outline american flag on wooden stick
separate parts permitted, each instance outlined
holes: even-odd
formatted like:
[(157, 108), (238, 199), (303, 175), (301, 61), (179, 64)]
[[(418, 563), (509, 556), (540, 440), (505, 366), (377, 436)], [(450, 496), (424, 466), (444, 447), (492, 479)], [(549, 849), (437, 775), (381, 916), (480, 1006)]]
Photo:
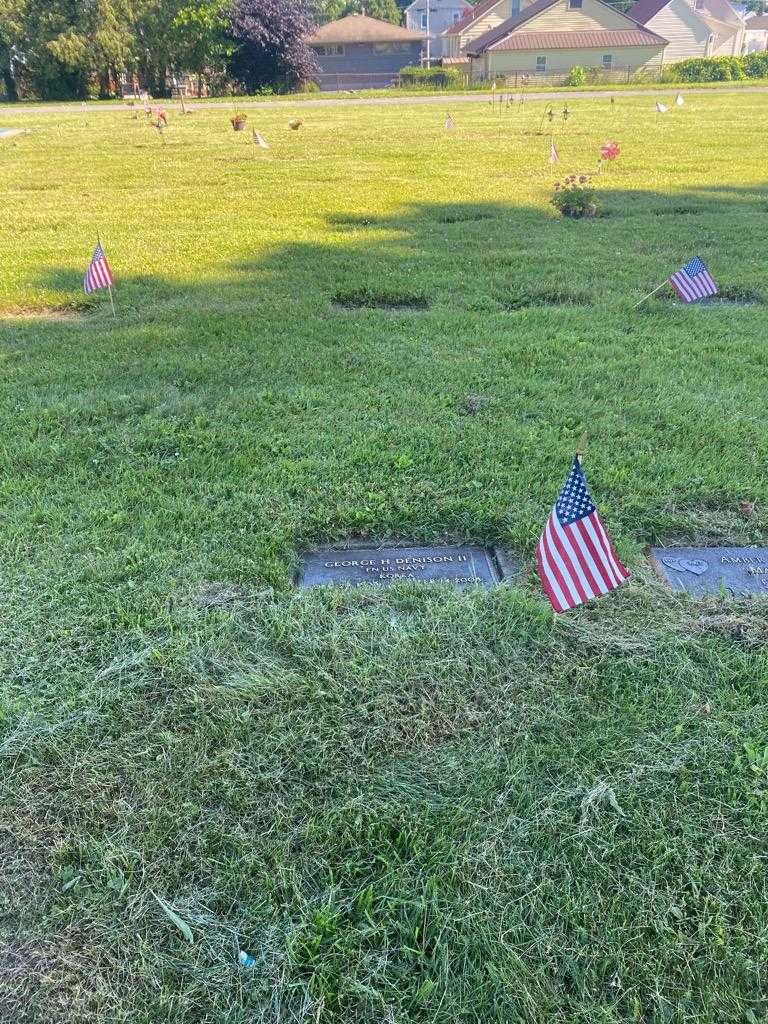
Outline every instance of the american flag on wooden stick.
[(577, 455), (568, 477), (556, 501), (540, 539), (536, 553), (538, 575), (555, 612), (563, 612), (596, 597), (606, 594), (620, 586), (629, 576), (627, 569), (620, 562), (588, 491), (586, 480)]
[(264, 137), (258, 131), (254, 129), (252, 136), (254, 144), (263, 149), (268, 149), (270, 148)]
[(668, 279), (670, 284), (684, 303), (689, 304), (703, 298), (716, 295), (718, 290), (716, 285), (703, 261), (698, 257), (694, 257), (679, 270)]
[(96, 246), (89, 266), (84, 279), (84, 290), (87, 295), (100, 288), (111, 288), (113, 283), (113, 277), (103, 249), (99, 240)]
[(558, 160), (558, 152), (555, 143), (554, 138), (551, 138), (549, 150), (549, 164), (555, 164)]

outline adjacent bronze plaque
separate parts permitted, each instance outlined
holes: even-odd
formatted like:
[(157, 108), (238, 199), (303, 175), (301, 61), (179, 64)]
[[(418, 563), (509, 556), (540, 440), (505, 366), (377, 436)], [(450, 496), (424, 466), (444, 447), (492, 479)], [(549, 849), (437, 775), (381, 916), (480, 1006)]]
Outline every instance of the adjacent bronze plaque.
[(325, 548), (305, 554), (302, 559), (297, 582), (302, 588), (329, 585), (361, 586), (365, 584), (386, 585), (405, 580), (427, 583), (448, 583), (459, 589), (475, 586), (493, 587), (502, 581), (508, 563), (488, 548), (472, 545), (447, 545), (442, 546), (368, 548)]
[(711, 548), (672, 547), (651, 549), (651, 556), (656, 566), (674, 589), (697, 595), (724, 593), (734, 596), (768, 595), (768, 548), (723, 547)]

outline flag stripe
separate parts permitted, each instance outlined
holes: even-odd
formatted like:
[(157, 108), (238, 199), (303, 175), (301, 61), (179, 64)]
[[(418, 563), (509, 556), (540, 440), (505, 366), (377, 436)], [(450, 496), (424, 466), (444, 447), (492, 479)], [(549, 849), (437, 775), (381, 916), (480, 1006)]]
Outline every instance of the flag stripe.
[(628, 578), (629, 573), (620, 561), (610, 538), (605, 529), (599, 514), (595, 513), (594, 518), (594, 525), (602, 541), (605, 550), (607, 550), (610, 561), (619, 581), (622, 582)]
[(596, 534), (600, 540), (601, 545), (606, 554), (606, 562), (610, 567), (616, 580), (617, 585), (624, 581), (628, 574), (613, 551), (613, 549), (598, 515), (596, 515), (591, 524)]
[(589, 561), (591, 571), (596, 583), (596, 589), (599, 594), (607, 594), (611, 588), (611, 579), (602, 562), (601, 558), (583, 521), (579, 521), (571, 528), (580, 532), (580, 545), (585, 558)]
[(556, 562), (562, 576), (565, 587), (571, 596), (571, 601), (573, 605), (585, 602), (588, 598), (568, 557), (558, 544), (554, 531), (554, 527), (557, 520), (557, 515), (551, 516), (548, 525), (548, 541), (549, 549)]
[(579, 596), (578, 591), (567, 572), (562, 559), (552, 543), (551, 538), (552, 517), (557, 513), (553, 513), (545, 526), (544, 541), (545, 547), (550, 564), (569, 607), (579, 604), (582, 600)]
[(589, 581), (583, 567), (578, 551), (574, 549), (568, 532), (569, 528), (563, 529), (556, 516), (552, 517), (553, 533), (561, 555), (569, 570), (583, 602), (595, 597), (596, 593)]
[(539, 577), (550, 601), (555, 610), (561, 612), (567, 609), (568, 603), (555, 577), (545, 551), (542, 537), (537, 548), (537, 569)]

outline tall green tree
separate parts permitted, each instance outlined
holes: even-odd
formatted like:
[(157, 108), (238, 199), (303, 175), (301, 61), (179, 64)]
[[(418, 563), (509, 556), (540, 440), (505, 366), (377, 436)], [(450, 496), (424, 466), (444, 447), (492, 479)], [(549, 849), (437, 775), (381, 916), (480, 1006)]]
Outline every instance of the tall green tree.
[(135, 0), (135, 14), (134, 29), (136, 37), (137, 69), (141, 79), (152, 95), (161, 96), (167, 94), (171, 74), (181, 69), (179, 65), (181, 43), (173, 27), (178, 14), (190, 4), (184, 0)]
[(228, 0), (204, 0), (184, 6), (176, 15), (172, 25), (174, 36), (174, 60), (179, 69), (197, 74), (200, 86), (204, 77), (211, 73), (223, 73), (228, 59), (234, 50), (234, 42), (228, 33), (229, 21)]
[(32, 90), (44, 98), (85, 98), (91, 93), (93, 81), (98, 82), (100, 96), (109, 95), (119, 75), (133, 59), (133, 41), (130, 0), (25, 0), (21, 47), (24, 79)]
[(18, 86), (17, 75), (23, 61), (25, 21), (27, 12), (26, 0), (0, 0), (0, 75), (6, 96), (10, 100), (18, 100)]

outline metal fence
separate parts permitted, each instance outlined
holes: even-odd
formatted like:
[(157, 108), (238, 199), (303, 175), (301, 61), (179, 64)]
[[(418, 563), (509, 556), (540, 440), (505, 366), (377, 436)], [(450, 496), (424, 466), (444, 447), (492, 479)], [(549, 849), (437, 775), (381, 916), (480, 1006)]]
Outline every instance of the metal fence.
[[(483, 84), (488, 88), (495, 82), (497, 88), (504, 88), (518, 91), (524, 89), (537, 90), (543, 87), (568, 85), (574, 69), (573, 65), (561, 68), (549, 68), (543, 72), (515, 72), (488, 80), (482, 83), (475, 82), (474, 85)], [(661, 77), (660, 69), (656, 71), (628, 66), (616, 66), (609, 68), (585, 66), (581, 69), (584, 73), (583, 86), (658, 82)]]
[[(443, 88), (455, 91), (456, 83), (447, 84), (436, 81), (414, 82), (410, 77), (391, 72), (365, 73), (321, 73), (314, 76), (314, 80), (322, 91), (360, 91), (368, 89), (386, 89), (390, 88), (427, 89)], [(463, 80), (458, 88), (488, 90), (495, 84), (496, 89), (519, 92), (527, 90), (534, 91), (543, 88), (566, 85), (572, 78), (572, 66), (560, 68), (549, 68), (544, 72), (515, 72), (485, 80), (472, 80), (468, 71), (462, 73)], [(660, 72), (626, 66), (615, 66), (609, 69), (600, 67), (584, 67), (584, 86), (658, 82), (661, 76)]]

